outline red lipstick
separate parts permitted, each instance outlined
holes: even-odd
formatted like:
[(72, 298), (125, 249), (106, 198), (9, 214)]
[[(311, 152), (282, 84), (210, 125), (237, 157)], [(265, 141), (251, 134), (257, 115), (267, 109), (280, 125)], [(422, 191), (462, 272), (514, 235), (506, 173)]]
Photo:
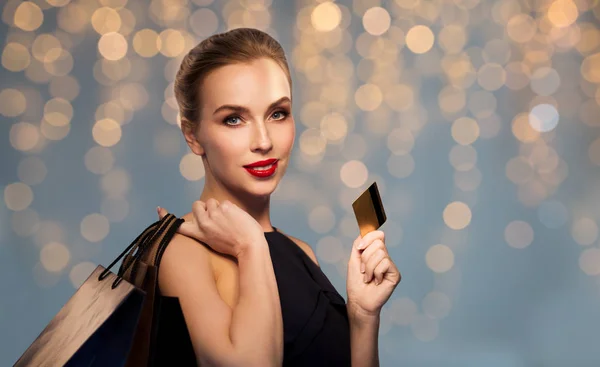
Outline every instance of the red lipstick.
[[(260, 161), (244, 166), (244, 167), (249, 173), (256, 177), (268, 177), (274, 174), (276, 170), (278, 159), (269, 159), (267, 160)], [(271, 165), (270, 167), (265, 169), (263, 167)]]

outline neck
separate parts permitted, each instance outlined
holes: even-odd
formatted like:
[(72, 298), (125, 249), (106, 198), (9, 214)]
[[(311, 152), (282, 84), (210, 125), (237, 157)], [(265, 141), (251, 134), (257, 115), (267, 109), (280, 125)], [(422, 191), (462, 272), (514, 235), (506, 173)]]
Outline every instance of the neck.
[(199, 200), (205, 202), (212, 197), (220, 203), (227, 200), (233, 203), (249, 214), (251, 216), (259, 223), (265, 232), (269, 232), (274, 231), (270, 221), (270, 195), (262, 197), (253, 196), (242, 193), (231, 193), (221, 186), (212, 184), (207, 180)]

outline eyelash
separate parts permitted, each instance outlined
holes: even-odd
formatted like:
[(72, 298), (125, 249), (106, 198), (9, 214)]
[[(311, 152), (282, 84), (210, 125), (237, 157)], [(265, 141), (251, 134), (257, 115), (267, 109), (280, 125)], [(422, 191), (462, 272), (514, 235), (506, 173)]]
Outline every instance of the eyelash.
[[(228, 121), (233, 118), (240, 118), (240, 116), (238, 115), (230, 115), (223, 120), (223, 124), (234, 127), (239, 126), (239, 124), (229, 124)], [(278, 110), (273, 113), (274, 114), (279, 113), (283, 114), (283, 117), (279, 119), (277, 119), (277, 121), (281, 121), (286, 119), (289, 115), (290, 114), (288, 111), (282, 110)]]

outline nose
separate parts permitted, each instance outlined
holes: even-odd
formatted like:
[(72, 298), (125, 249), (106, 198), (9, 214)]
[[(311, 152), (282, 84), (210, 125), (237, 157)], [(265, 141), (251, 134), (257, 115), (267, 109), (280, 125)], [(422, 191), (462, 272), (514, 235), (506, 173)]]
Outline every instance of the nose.
[(271, 150), (273, 146), (271, 138), (268, 130), (264, 122), (260, 122), (255, 124), (254, 123), (254, 128), (251, 148), (253, 152), (267, 153)]

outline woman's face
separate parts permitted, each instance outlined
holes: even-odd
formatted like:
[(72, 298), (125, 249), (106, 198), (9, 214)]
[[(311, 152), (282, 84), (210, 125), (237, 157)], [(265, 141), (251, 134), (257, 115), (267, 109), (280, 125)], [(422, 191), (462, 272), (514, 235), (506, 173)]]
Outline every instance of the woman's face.
[[(295, 138), (295, 123), (291, 113), (291, 90), (285, 73), (277, 63), (269, 59), (259, 59), (248, 63), (229, 65), (217, 69), (207, 75), (202, 84), (200, 99), (202, 103), (200, 123), (194, 134), (199, 145), (192, 148), (196, 154), (203, 155), (207, 178), (222, 186), (230, 192), (260, 196), (268, 196), (273, 192), (285, 173)], [(244, 166), (268, 159), (277, 159), (277, 167), (274, 174), (268, 177), (257, 177), (249, 172)]]

